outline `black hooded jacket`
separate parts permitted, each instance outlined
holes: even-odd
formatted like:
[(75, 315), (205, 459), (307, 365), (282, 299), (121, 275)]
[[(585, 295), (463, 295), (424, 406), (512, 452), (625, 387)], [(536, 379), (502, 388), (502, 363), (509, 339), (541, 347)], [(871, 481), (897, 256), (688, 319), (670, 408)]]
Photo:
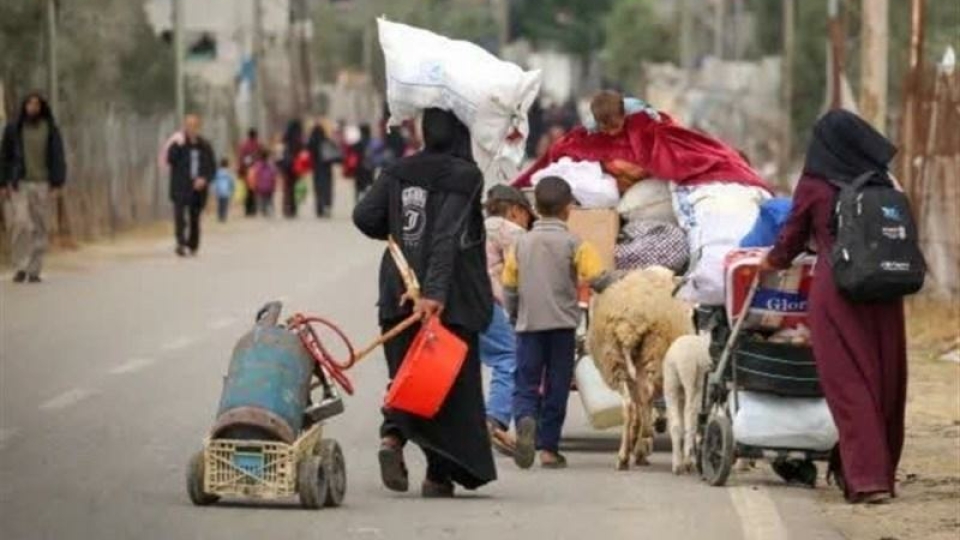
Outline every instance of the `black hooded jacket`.
[(64, 148), (60, 131), (48, 104), (39, 94), (29, 94), (22, 103), (20, 115), (16, 121), (10, 123), (5, 127), (0, 145), (0, 187), (10, 187), (16, 189), (20, 180), (25, 176), (25, 164), (22, 132), (24, 124), (28, 121), (26, 113), (26, 104), (28, 100), (35, 97), (39, 99), (41, 104), (40, 118), (48, 123), (48, 138), (46, 159), (50, 186), (58, 189), (65, 183), (66, 175), (66, 164)]
[[(420, 282), (423, 296), (444, 304), (442, 319), (445, 324), (476, 332), (485, 330), (491, 318), (493, 301), (490, 282), (486, 271), (485, 237), (480, 199), (484, 178), (470, 155), (469, 131), (452, 114), (431, 108), (424, 114), (423, 127), (426, 149), (385, 169), (354, 210), (353, 221), (360, 231), (369, 237), (380, 240), (392, 237), (398, 242)], [(412, 305), (399, 306), (405, 287), (398, 270), (386, 251), (381, 263), (379, 313), (381, 323), (390, 323), (411, 314)]]

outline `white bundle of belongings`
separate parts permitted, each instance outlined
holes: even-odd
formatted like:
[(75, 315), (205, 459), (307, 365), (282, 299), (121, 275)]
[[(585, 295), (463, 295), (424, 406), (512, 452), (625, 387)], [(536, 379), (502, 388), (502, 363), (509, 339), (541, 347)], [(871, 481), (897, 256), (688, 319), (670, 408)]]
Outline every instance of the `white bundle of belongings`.
[(758, 216), (760, 203), (771, 196), (761, 188), (728, 183), (713, 183), (694, 187), (673, 187), (676, 215), (681, 227), (687, 231), (690, 248), (692, 266), (686, 283), (679, 293), (680, 298), (690, 302), (705, 305), (724, 305), (724, 265), (727, 255), (734, 249), (739, 247), (741, 241), (752, 229)]
[(575, 161), (565, 157), (547, 166), (534, 174), (531, 179), (534, 187), (544, 178), (551, 177), (560, 177), (569, 184), (574, 197), (582, 208), (590, 209), (597, 208), (615, 208), (620, 200), (616, 179), (604, 172), (600, 164), (596, 162), (586, 161)]
[(677, 221), (673, 203), (673, 194), (671, 193), (670, 182), (662, 179), (650, 178), (641, 181), (628, 189), (624, 194), (617, 207), (618, 212), (623, 220), (628, 223), (640, 220), (665, 222), (676, 225)]
[(594, 429), (601, 430), (623, 425), (623, 411), (622, 398), (618, 393), (607, 386), (596, 366), (592, 357), (588, 355), (582, 357), (577, 361), (574, 374), (578, 392), (590, 423)]
[(499, 59), (473, 43), (449, 39), (425, 30), (381, 19), (378, 22), (380, 42), (385, 56), (388, 105), (391, 113), (390, 124), (395, 125), (403, 121), (416, 119), (423, 109), (439, 108), (451, 111), (469, 128), (472, 137), (474, 157), (484, 173), (488, 184), (506, 182), (514, 177), (524, 156), (526, 139), (528, 134), (527, 112), (539, 92), (542, 77), (539, 71), (526, 72), (516, 65)]
[(733, 420), (733, 429), (734, 437), (738, 443), (752, 446), (817, 451), (828, 451), (838, 442), (838, 432), (824, 398), (802, 398), (784, 397), (768, 394), (742, 391), (737, 394), (739, 407)]

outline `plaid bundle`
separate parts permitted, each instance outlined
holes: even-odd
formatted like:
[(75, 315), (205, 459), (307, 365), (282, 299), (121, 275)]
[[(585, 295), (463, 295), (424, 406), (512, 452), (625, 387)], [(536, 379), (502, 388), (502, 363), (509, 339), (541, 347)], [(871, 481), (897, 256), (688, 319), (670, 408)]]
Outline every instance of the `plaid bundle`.
[(689, 261), (689, 246), (685, 232), (679, 226), (657, 221), (635, 221), (627, 224), (622, 231), (625, 240), (617, 245), (615, 249), (616, 269), (627, 270), (640, 269), (652, 266), (663, 266), (675, 272), (681, 272)]

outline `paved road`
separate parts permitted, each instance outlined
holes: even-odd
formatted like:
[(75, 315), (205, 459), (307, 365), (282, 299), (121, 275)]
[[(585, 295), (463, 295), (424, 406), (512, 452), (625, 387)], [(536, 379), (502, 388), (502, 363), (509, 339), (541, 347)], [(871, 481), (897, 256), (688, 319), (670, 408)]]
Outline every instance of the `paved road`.
[[(0, 289), (0, 536), (3, 540), (78, 539), (209, 539), (312, 538), (365, 539), (635, 539), (653, 534), (667, 539), (836, 539), (817, 514), (810, 491), (782, 487), (762, 473), (737, 479), (726, 489), (708, 488), (691, 477), (677, 478), (669, 473), (669, 454), (657, 453), (650, 469), (614, 472), (615, 434), (591, 432), (574, 397), (568, 432), (570, 470), (519, 472), (510, 461), (499, 459), (500, 482), (454, 501), (422, 501), (418, 497), (390, 495), (380, 487), (375, 461), (377, 408), (386, 376), (381, 360), (376, 357), (353, 372), (359, 391), (327, 431), (344, 446), (350, 478), (346, 506), (336, 510), (304, 511), (294, 505), (266, 508), (241, 504), (195, 509), (184, 492), (184, 465), (210, 426), (230, 350), (264, 300), (283, 298), (289, 307), (330, 315), (361, 342), (374, 334), (375, 280), (379, 247), (360, 238), (349, 226), (341, 207), (337, 221), (318, 222), (308, 216), (295, 222), (239, 222), (223, 227), (211, 223), (200, 258), (175, 259), (166, 237), (129, 240), (54, 257), (44, 286), (13, 286), (5, 274)], [(419, 456), (410, 451), (414, 480), (423, 469)]]

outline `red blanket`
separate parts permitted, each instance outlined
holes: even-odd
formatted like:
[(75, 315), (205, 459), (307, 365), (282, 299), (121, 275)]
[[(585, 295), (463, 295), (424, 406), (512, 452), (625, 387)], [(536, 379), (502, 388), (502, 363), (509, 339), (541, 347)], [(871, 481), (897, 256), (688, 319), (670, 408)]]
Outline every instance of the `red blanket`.
[(623, 160), (639, 165), (652, 177), (670, 180), (682, 185), (695, 185), (721, 181), (759, 187), (769, 191), (770, 187), (745, 161), (736, 151), (720, 141), (681, 126), (664, 113), (660, 113), (661, 119), (657, 121), (642, 113), (627, 116), (624, 129), (616, 136), (599, 133), (589, 133), (584, 127), (577, 127), (554, 144), (547, 153), (520, 175), (512, 184), (516, 187), (529, 187), (534, 173), (565, 156), (577, 161), (595, 161), (605, 165), (614, 160)]

